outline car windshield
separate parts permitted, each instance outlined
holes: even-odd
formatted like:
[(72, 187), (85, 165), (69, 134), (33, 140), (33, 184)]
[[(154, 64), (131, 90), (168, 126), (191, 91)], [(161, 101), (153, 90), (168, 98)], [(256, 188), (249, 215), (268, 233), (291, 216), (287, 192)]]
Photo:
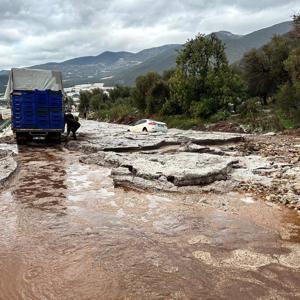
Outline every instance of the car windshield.
[(141, 124), (146, 123), (146, 120), (141, 120), (137, 121), (134, 125), (134, 126), (137, 125)]

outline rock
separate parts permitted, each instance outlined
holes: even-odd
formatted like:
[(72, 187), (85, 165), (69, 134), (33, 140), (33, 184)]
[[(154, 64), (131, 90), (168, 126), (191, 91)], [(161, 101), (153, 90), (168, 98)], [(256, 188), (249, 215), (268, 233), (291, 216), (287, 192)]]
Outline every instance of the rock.
[(280, 172), (275, 172), (274, 174), (273, 172), (273, 177), (276, 178), (281, 178), (282, 177), (282, 173)]
[(266, 199), (268, 201), (273, 201), (277, 198), (276, 195), (272, 194), (271, 194), (267, 196)]
[(116, 186), (129, 185), (141, 188), (145, 185), (145, 189), (174, 190), (178, 187), (191, 186), (200, 186), (209, 184), (215, 181), (226, 180), (231, 170), (232, 165), (237, 162), (234, 158), (220, 156), (208, 154), (189, 153), (159, 154), (151, 154), (133, 153), (127, 154), (123, 153), (103, 152), (84, 157), (81, 161), (87, 163), (95, 163), (102, 166), (109, 166), (114, 167), (111, 174)]
[(299, 163), (300, 157), (295, 157), (291, 160), (291, 164), (296, 164), (298, 161)]
[(0, 189), (17, 169), (17, 163), (15, 159), (14, 158), (14, 154), (12, 151), (4, 150), (0, 150)]
[(276, 133), (274, 132), (267, 132), (269, 133), (265, 133), (264, 136), (276, 136)]
[(298, 182), (294, 184), (293, 187), (294, 192), (298, 195), (300, 195), (300, 182)]
[(187, 143), (182, 145), (178, 150), (178, 152), (186, 152), (203, 153), (207, 153), (211, 150), (209, 149), (211, 148), (203, 146), (194, 144), (190, 142)]
[(266, 200), (268, 201), (272, 201), (270, 200), (272, 199), (270, 195), (268, 195), (267, 197), (266, 195)]

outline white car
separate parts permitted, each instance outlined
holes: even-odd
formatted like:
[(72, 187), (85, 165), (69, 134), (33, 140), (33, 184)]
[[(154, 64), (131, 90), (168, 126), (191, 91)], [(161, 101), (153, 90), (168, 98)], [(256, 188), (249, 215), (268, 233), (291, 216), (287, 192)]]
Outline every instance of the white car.
[(161, 132), (166, 133), (168, 129), (166, 123), (156, 121), (149, 119), (143, 119), (136, 122), (129, 127), (128, 131), (137, 133), (140, 132)]

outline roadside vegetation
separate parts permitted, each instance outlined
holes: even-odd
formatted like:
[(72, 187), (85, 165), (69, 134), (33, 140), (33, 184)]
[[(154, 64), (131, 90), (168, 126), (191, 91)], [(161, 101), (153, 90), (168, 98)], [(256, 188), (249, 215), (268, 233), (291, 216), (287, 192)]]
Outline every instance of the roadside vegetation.
[(232, 65), (228, 64), (224, 44), (214, 35), (207, 36), (200, 34), (193, 39), (189, 40), (178, 54), (176, 68), (166, 71), (162, 74), (151, 72), (137, 78), (134, 87), (117, 85), (108, 95), (99, 89), (88, 92), (81, 92), (79, 109), (81, 114), (87, 114), (90, 118), (114, 122), (129, 123), (135, 119), (147, 117), (166, 121), (169, 127), (174, 127), (186, 129), (196, 127), (208, 123), (216, 123), (222, 121), (230, 121), (246, 125), (253, 130), (278, 130), (300, 127), (300, 15), (295, 15), (294, 20), (294, 28), (292, 32), (283, 36), (274, 36), (271, 42), (259, 49), (254, 49), (245, 54), (241, 61)]

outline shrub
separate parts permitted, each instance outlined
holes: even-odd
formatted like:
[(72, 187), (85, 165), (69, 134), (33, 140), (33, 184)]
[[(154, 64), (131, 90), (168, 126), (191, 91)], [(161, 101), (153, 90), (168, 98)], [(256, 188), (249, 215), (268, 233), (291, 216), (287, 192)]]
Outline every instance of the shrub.
[(299, 127), (300, 125), (300, 82), (296, 82), (292, 84), (289, 83), (282, 85), (280, 89), (276, 95), (276, 99), (278, 107), (282, 115), (286, 118), (291, 120), (293, 124), (293, 127)]
[(226, 111), (220, 111), (218, 112), (212, 116), (210, 117), (209, 121), (213, 123), (215, 123), (226, 120), (230, 115), (230, 113)]
[(162, 118), (162, 121), (166, 122), (169, 128), (175, 128), (187, 130), (200, 125), (202, 124), (202, 120), (198, 118), (192, 118), (187, 116), (181, 115), (174, 115), (176, 116), (171, 116)]

